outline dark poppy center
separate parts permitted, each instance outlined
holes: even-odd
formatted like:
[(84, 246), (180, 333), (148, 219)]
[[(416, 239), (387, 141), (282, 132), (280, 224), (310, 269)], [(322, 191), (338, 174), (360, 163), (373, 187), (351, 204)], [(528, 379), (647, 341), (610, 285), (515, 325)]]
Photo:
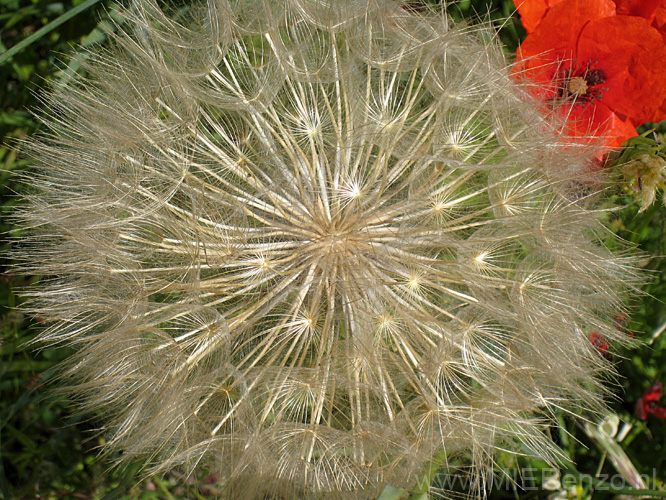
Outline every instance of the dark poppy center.
[(561, 72), (559, 76), (559, 98), (563, 100), (569, 100), (576, 104), (584, 105), (595, 100), (600, 100), (603, 96), (603, 92), (608, 89), (601, 86), (607, 79), (606, 74), (600, 69), (595, 67), (595, 63), (589, 62), (583, 66), (574, 61), (574, 65), (570, 68)]
[(585, 72), (583, 77), (590, 86), (598, 85), (604, 83), (606, 80), (606, 75), (602, 70), (598, 69), (590, 69)]

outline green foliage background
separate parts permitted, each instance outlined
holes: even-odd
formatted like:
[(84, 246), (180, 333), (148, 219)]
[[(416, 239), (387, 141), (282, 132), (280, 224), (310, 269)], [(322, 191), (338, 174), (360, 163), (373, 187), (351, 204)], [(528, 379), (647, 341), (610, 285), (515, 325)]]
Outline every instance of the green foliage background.
[[(94, 416), (84, 420), (76, 415), (74, 402), (56, 392), (57, 363), (68, 356), (67, 348), (50, 347), (38, 350), (28, 343), (40, 329), (39, 320), (25, 318), (18, 309), (17, 290), (29, 284), (25, 279), (13, 276), (6, 258), (2, 257), (0, 280), (0, 498), (93, 499), (197, 499), (215, 497), (215, 477), (184, 478), (176, 471), (164, 477), (145, 478), (138, 475), (138, 466), (124, 470), (110, 469), (108, 460), (98, 457), (97, 448), (101, 441)], [(122, 23), (122, 4), (109, 0), (0, 0), (0, 54), (78, 6), (81, 12), (0, 64), (0, 221), (2, 250), (7, 248), (9, 238), (18, 234), (9, 217), (21, 191), (17, 175), (30, 169), (30, 161), (21, 155), (20, 140), (39, 130), (39, 124), (31, 112), (40, 108), (39, 91), (77, 71), (84, 54), (80, 47), (103, 43), (115, 22)], [(659, 203), (640, 215), (629, 194), (618, 192), (614, 202), (622, 208), (609, 223), (622, 237), (638, 245), (646, 254), (645, 267), (651, 270), (651, 281), (644, 297), (635, 297), (635, 313), (626, 328), (648, 343), (613, 357), (622, 378), (615, 381), (617, 398), (609, 403), (612, 409), (631, 429), (620, 445), (639, 473), (651, 477), (647, 486), (666, 497), (666, 422), (650, 416), (645, 422), (635, 418), (634, 409), (638, 399), (657, 379), (666, 382), (666, 333), (653, 338), (666, 322), (666, 209)], [(552, 435), (572, 461), (565, 470), (573, 476), (581, 474), (617, 475), (617, 466), (584, 433), (582, 420), (561, 417), (562, 429), (552, 428)], [(510, 0), (460, 0), (449, 5), (449, 13), (463, 22), (489, 21), (496, 25), (509, 54), (514, 53), (524, 33)], [(534, 459), (500, 456), (500, 464), (516, 479), (512, 471), (533, 469), (532, 484), (525, 475), (518, 483), (541, 486), (542, 464)], [(546, 498), (559, 493), (538, 488), (526, 492), (505, 482), (491, 493), (491, 498)], [(559, 498), (609, 498), (621, 491), (592, 491), (586, 482), (583, 488), (562, 493)]]

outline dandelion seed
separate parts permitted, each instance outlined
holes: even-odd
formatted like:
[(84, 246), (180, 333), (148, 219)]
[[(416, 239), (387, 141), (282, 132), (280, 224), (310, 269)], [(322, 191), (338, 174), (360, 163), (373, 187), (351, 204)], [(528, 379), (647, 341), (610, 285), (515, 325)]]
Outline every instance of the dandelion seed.
[(559, 454), (544, 432), (550, 413), (600, 407), (598, 374), (609, 363), (594, 352), (584, 332), (597, 332), (610, 342), (627, 340), (612, 322), (636, 281), (632, 257), (612, 254), (602, 243), (596, 192), (572, 197), (572, 186), (591, 183), (567, 173), (587, 171), (597, 152), (561, 141), (523, 90), (511, 82), (501, 51), (484, 30), (454, 27), (443, 12), (415, 11), (388, 0), (358, 2), (291, 0), (284, 2), (219, 0), (192, 4), (172, 18), (151, 0), (133, 2), (127, 27), (107, 50), (90, 54), (86, 76), (51, 94), (45, 120), (50, 130), (27, 146), (39, 166), (26, 180), (33, 186), (19, 215), (27, 233), (15, 246), (24, 273), (43, 276), (29, 293), (31, 312), (51, 323), (40, 339), (75, 347), (67, 372), (85, 410), (103, 409), (108, 451), (122, 451), (120, 461), (143, 458), (151, 471), (202, 468), (220, 478), (224, 498), (377, 498), (386, 485), (412, 490), (434, 459), (465, 462), (482, 489), (497, 450), (530, 449), (552, 463)]

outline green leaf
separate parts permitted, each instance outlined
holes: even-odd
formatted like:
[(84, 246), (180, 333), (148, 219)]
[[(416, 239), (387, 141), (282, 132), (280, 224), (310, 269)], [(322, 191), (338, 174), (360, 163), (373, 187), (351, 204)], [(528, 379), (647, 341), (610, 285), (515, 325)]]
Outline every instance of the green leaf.
[(410, 492), (402, 488), (397, 488), (390, 485), (386, 485), (380, 496), (379, 496), (377, 500), (407, 500), (410, 496)]

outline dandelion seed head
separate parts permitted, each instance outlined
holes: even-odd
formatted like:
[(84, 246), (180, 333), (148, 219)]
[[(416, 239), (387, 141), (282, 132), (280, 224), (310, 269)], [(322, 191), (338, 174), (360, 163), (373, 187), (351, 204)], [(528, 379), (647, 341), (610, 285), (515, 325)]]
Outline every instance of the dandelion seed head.
[(145, 459), (151, 471), (203, 468), (221, 476), (226, 498), (377, 498), (386, 485), (412, 489), (434, 457), (466, 462), (482, 488), (497, 451), (527, 448), (553, 462), (559, 454), (544, 432), (554, 411), (600, 407), (598, 375), (609, 365), (586, 341), (589, 330), (619, 342), (622, 336), (612, 322), (636, 282), (632, 257), (614, 254), (604, 246), (595, 189), (576, 193), (576, 182), (597, 186), (571, 172), (587, 172), (595, 151), (562, 142), (521, 88), (512, 83), (500, 49), (483, 30), (455, 27), (442, 12), (414, 12), (394, 1), (203, 1), (176, 13), (146, 0), (131, 4), (126, 31), (115, 36), (109, 48), (90, 54), (86, 74), (51, 94), (45, 120), (50, 130), (27, 145), (38, 166), (20, 216), (27, 233), (15, 247), (24, 273), (44, 276), (29, 294), (31, 311), (52, 323), (40, 339), (76, 347), (67, 370), (85, 410), (104, 409), (108, 451), (122, 451), (122, 460)]

